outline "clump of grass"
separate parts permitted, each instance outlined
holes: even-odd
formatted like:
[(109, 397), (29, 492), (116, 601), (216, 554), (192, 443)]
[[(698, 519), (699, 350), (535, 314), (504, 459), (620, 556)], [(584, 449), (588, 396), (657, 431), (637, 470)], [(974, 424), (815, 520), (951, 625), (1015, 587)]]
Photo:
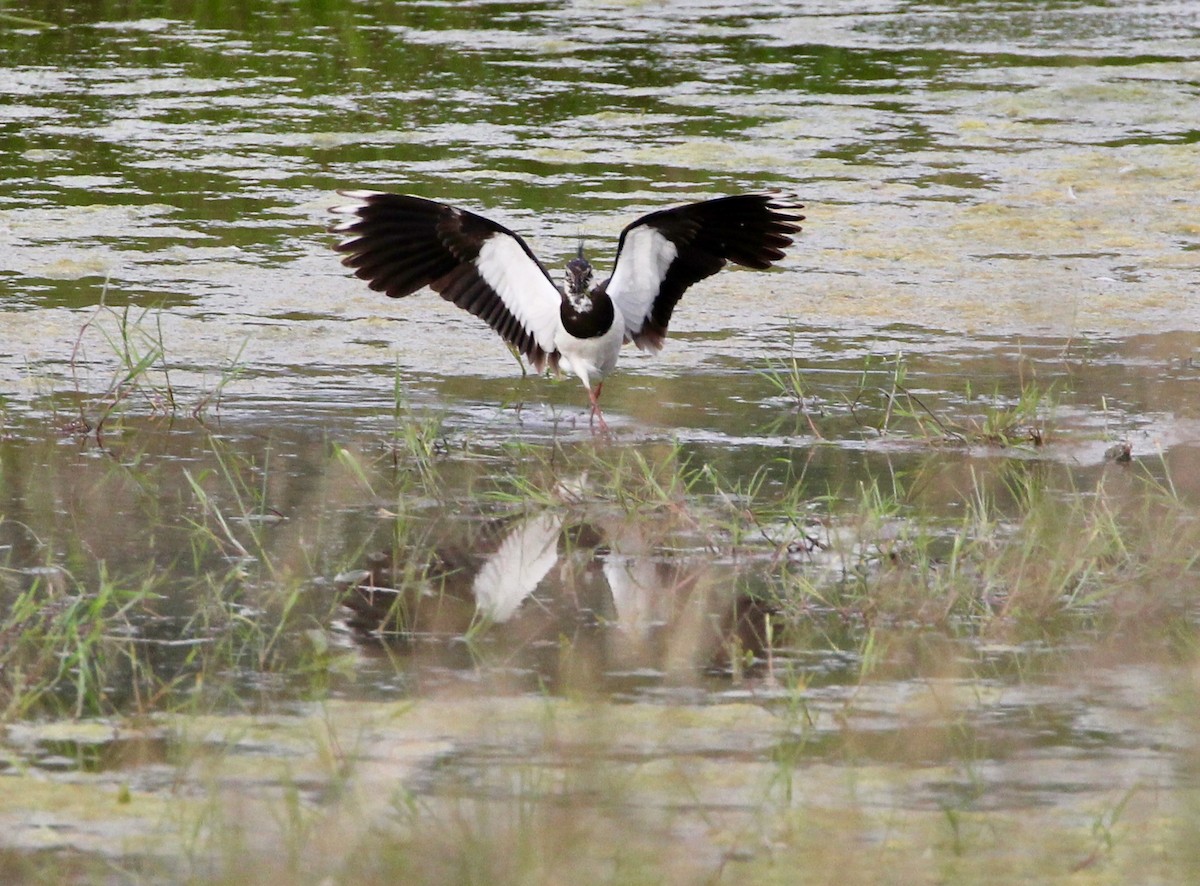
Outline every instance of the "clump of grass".
[[(270, 504), (279, 496), (270, 446), (259, 460), (208, 434), (208, 462), (214, 466), (192, 470), (143, 458), (113, 460), (104, 481), (98, 482), (70, 524), (32, 538), (29, 526), (12, 526), (23, 556), (35, 549), (37, 559), (32, 563), (9, 550), (9, 564), (0, 574), (5, 614), (0, 623), (0, 716), (16, 718), (38, 713), (78, 716), (146, 712), (179, 705), (243, 705), (246, 681), (289, 694), (319, 694), (342, 665), (341, 655), (318, 634), (327, 630), (338, 604), (334, 593), (314, 594), (312, 581), (329, 540), (308, 521), (324, 519), (322, 513), (302, 515), (295, 527)], [(93, 536), (88, 519), (110, 519), (103, 501), (115, 490), (147, 503), (149, 512), (134, 519), (139, 531), (120, 538), (130, 549), (94, 549), (115, 536), (101, 528)], [(321, 544), (288, 543), (287, 533), (311, 530)], [(40, 478), (58, 486), (54, 467)]]
[(487, 496), (493, 501), (521, 509), (550, 507), (565, 504), (614, 506), (628, 515), (665, 511), (686, 512), (690, 498), (705, 474), (705, 467), (694, 465), (678, 443), (638, 447), (612, 447), (590, 443), (573, 446), (557, 442), (549, 448), (518, 443), (507, 446), (508, 469), (499, 475)]
[(96, 413), (89, 417), (84, 404), (88, 402), (81, 397), (78, 426), (83, 431), (94, 431), (100, 436), (105, 423), (119, 407), (139, 393), (156, 413), (173, 414), (176, 410), (175, 393), (166, 364), (160, 314), (146, 308), (135, 314), (128, 305), (118, 311), (106, 304), (108, 285), (106, 280), (96, 310), (82, 325), (73, 347), (70, 361), (72, 377), (77, 393), (83, 392), (78, 370), (85, 337), (94, 327), (99, 332), (117, 361), (117, 368), (105, 391), (96, 398)]
[[(916, 435), (933, 444), (985, 445), (1003, 447), (1026, 445), (1040, 447), (1048, 441), (1050, 421), (1056, 402), (1053, 387), (1044, 390), (1035, 379), (1019, 378), (1019, 393), (1014, 397), (1002, 397), (998, 391), (987, 397), (979, 396), (968, 378), (962, 397), (967, 408), (964, 414), (956, 415), (949, 410), (933, 408), (907, 385), (907, 366), (901, 354), (896, 356), (888, 387), (884, 392), (886, 404), (878, 429), (882, 435), (891, 431), (896, 420), (907, 423)], [(972, 411), (971, 404), (982, 404), (982, 412)]]
[(436, 489), (441, 482), (436, 469), (439, 458), (447, 454), (450, 448), (443, 429), (443, 417), (437, 414), (419, 412), (412, 407), (404, 387), (401, 367), (397, 363), (393, 378), (393, 423), (391, 456), (394, 470), (417, 483), (426, 490)]
[(793, 352), (785, 359), (771, 358), (759, 374), (771, 388), (774, 397), (793, 404), (793, 410), (803, 415), (816, 439), (826, 439), (819, 422), (844, 410), (861, 429), (880, 437), (908, 437), (932, 446), (1041, 447), (1050, 441), (1059, 394), (1056, 384), (1043, 385), (1032, 370), (1021, 364), (1013, 393), (1007, 392), (1008, 385), (999, 385), (989, 394), (981, 393), (969, 377), (958, 390), (922, 392), (909, 379), (909, 361), (902, 352), (885, 362), (870, 356), (841, 397), (841, 407), (813, 408), (822, 402), (807, 389), (807, 370)]
[[(98, 440), (103, 437), (105, 426), (125, 410), (138, 404), (152, 415), (175, 417), (183, 407), (172, 376), (162, 325), (162, 309), (158, 307), (135, 309), (127, 305), (119, 309), (107, 305), (108, 284), (106, 280), (95, 310), (81, 326), (73, 346), (70, 359), (71, 375), (78, 404), (78, 415), (68, 427), (71, 431), (95, 434)], [(99, 334), (115, 364), (112, 376), (99, 394), (88, 390), (80, 376), (80, 365), (84, 360), (85, 339), (94, 331)], [(200, 393), (189, 411), (193, 418), (201, 420), (211, 408), (219, 408), (224, 391), (240, 374), (241, 347), (211, 389)]]
[(151, 680), (135, 647), (130, 642), (136, 617), (159, 596), (152, 577), (124, 582), (109, 575), (102, 565), (92, 581), (81, 585), (66, 571), (48, 567), (11, 601), (0, 627), (0, 706), (4, 719), (28, 716), (36, 712), (73, 716), (98, 715), (112, 711), (114, 687), (126, 682), (117, 678), (123, 672), (134, 697), (151, 688), (146, 681)]
[(1182, 604), (1180, 590), (1196, 580), (1200, 553), (1200, 528), (1168, 485), (1149, 476), (1104, 478), (1091, 490), (1052, 488), (1035, 465), (1016, 463), (1008, 473), (1003, 502), (976, 476), (966, 498), (967, 508), (957, 525), (921, 511), (901, 488), (896, 495), (880, 495), (878, 486), (866, 487), (856, 504), (833, 506), (815, 533), (815, 549), (784, 572), (780, 599), (799, 624), (811, 603), (849, 613), (865, 625), (915, 623), (980, 634), (1020, 631), (1054, 623), (1054, 617), (1068, 613), (1092, 620), (1101, 612), (1115, 613), (1134, 605), (1139, 612)]
[(804, 417), (813, 435), (818, 439), (824, 439), (814, 420), (810, 407), (816, 403), (816, 399), (808, 392), (805, 382), (805, 374), (796, 353), (796, 339), (794, 327), (789, 327), (789, 343), (788, 356), (784, 358), (769, 358), (766, 368), (759, 371), (759, 375), (767, 382), (774, 392), (775, 396), (791, 404), (793, 409)]

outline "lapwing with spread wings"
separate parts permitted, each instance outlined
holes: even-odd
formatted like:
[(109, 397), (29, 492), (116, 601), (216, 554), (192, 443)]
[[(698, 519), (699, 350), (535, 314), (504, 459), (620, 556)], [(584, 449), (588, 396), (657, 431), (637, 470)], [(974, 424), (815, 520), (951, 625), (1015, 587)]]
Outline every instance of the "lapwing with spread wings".
[(500, 224), (464, 209), (416, 196), (349, 190), (338, 192), (353, 202), (331, 209), (345, 218), (331, 229), (345, 237), (335, 248), (346, 255), (342, 261), (374, 290), (398, 299), (427, 287), (484, 320), (540, 372), (546, 368), (564, 369), (578, 376), (588, 391), (592, 420), (607, 430), (598, 402), (604, 378), (614, 370), (621, 346), (628, 341), (650, 352), (662, 349), (674, 307), (688, 288), (732, 263), (755, 269), (766, 269), (781, 259), (800, 227), (802, 206), (789, 197), (772, 192), (725, 196), (648, 213), (625, 227), (620, 236), (611, 276), (598, 285), (582, 249), (566, 265), (565, 286), (559, 287), (522, 237)]

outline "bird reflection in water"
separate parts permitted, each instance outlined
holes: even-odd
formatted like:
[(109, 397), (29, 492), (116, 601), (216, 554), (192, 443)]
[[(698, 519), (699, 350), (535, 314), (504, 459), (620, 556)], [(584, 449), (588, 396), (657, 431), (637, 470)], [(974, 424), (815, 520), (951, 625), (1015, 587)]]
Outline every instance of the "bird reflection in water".
[[(456, 523), (461, 535), (438, 540), (424, 551), (424, 566), (413, 570), (422, 553), (372, 554), (364, 570), (338, 577), (350, 629), (364, 645), (382, 644), (442, 667), (478, 667), (502, 661), (506, 668), (535, 672), (540, 686), (565, 680), (563, 649), (569, 646), (576, 678), (601, 678), (609, 689), (658, 680), (685, 684), (707, 674), (763, 667), (770, 606), (739, 591), (739, 571), (702, 551), (692, 555), (670, 551), (660, 524), (613, 515), (573, 520), (567, 511), (549, 510), (515, 519)], [(587, 675), (579, 674), (580, 657), (588, 658)]]

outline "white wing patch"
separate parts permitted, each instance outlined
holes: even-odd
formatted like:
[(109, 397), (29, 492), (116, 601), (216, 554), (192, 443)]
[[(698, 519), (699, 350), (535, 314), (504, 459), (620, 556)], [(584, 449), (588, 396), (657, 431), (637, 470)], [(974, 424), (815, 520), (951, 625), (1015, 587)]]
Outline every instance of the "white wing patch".
[(613, 273), (607, 288), (608, 294), (625, 318), (626, 337), (631, 337), (640, 332), (651, 310), (667, 272), (678, 253), (676, 245), (653, 227), (644, 224), (628, 231), (617, 258)]
[(515, 317), (534, 337), (538, 345), (548, 354), (556, 351), (555, 338), (559, 323), (561, 294), (542, 269), (513, 238), (502, 234), (496, 234), (486, 239), (475, 261), (477, 272), (496, 293)]

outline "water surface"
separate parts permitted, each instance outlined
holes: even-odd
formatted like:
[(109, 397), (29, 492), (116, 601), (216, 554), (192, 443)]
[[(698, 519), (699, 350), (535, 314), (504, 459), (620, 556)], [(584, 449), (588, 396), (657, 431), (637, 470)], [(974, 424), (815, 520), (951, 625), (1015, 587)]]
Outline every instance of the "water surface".
[[(1195, 3), (466, 3), (20, 4), (0, 10), (0, 474), (6, 787), (0, 808), (14, 878), (67, 869), (83, 880), (447, 881), (769, 881), (801, 867), (860, 882), (1068, 877), (1185, 883), (1194, 877), (1197, 410), (1200, 36)], [(661, 356), (628, 353), (604, 393), (613, 436), (593, 436), (577, 382), (526, 377), (488, 328), (429, 294), (389, 302), (350, 278), (330, 249), (327, 211), (342, 186), (398, 189), (463, 204), (521, 232), (552, 269), (584, 239), (601, 268), (626, 222), (672, 203), (749, 189), (782, 188), (806, 203), (807, 229), (775, 272), (725, 271), (687, 294)]]

